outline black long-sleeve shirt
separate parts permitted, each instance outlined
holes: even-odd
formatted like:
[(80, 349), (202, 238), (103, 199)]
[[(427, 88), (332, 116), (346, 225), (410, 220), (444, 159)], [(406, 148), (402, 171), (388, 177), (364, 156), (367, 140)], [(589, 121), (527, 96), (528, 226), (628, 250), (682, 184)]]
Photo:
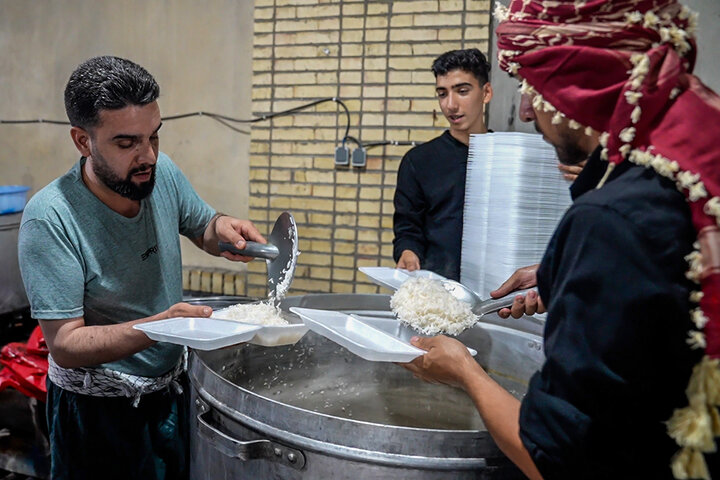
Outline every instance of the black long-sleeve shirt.
[(688, 405), (684, 393), (693, 365), (698, 361), (702, 352), (690, 349), (685, 340), (691, 327), (689, 294), (692, 284), (684, 277), (689, 265), (684, 259), (696, 237), (686, 200), (671, 181), (648, 169), (625, 162), (617, 166), (602, 189), (594, 189), (608, 164), (601, 161), (597, 150), (571, 188), (574, 201), (552, 237), (537, 274), (539, 292), (549, 311), (544, 334), (546, 361), (540, 372), (532, 378), (521, 408), (519, 435), (545, 479), (658, 479), (671, 478), (670, 458), (679, 448), (667, 434), (665, 423), (676, 409)]
[(448, 278), (459, 280), (463, 223), (463, 207), (464, 203), (468, 146), (456, 139), (446, 130), (442, 135), (407, 152), (400, 164), (394, 201), (395, 212), (393, 219), (394, 236), (393, 245), (393, 255), (396, 263), (404, 250), (411, 250), (419, 257), (422, 268), (433, 271)]

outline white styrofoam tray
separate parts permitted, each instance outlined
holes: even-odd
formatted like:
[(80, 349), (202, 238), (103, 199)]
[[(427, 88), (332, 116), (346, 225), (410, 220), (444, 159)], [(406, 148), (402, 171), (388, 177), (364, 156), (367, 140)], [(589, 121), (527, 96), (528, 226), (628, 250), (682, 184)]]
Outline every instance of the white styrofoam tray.
[[(361, 316), (334, 311), (293, 307), (289, 309), (300, 316), (310, 329), (344, 347), (365, 360), (404, 363), (409, 362), (426, 352), (410, 344), (408, 339), (417, 334), (411, 328), (395, 319), (384, 317)], [(476, 355), (477, 351), (467, 348), (472, 355)]]
[(404, 269), (400, 269), (387, 267), (359, 267), (359, 270), (369, 277), (375, 284), (382, 286), (391, 290), (397, 290), (407, 279), (415, 277), (421, 277), (433, 279), (441, 281), (447, 278), (428, 270), (421, 270), (409, 271)]
[(188, 317), (175, 317), (167, 319), (149, 322), (134, 325), (133, 328), (142, 331), (153, 340), (182, 345), (201, 350), (211, 350), (249, 341), (260, 330), (260, 326), (212, 318)]
[(277, 346), (293, 344), (300, 340), (310, 328), (294, 316), (292, 316), (286, 314), (282, 316), (291, 323), (287, 325), (262, 325), (250, 323), (245, 323), (241, 321), (227, 318), (227, 308), (215, 310), (210, 317), (240, 324), (258, 327), (258, 329), (248, 343), (264, 346)]

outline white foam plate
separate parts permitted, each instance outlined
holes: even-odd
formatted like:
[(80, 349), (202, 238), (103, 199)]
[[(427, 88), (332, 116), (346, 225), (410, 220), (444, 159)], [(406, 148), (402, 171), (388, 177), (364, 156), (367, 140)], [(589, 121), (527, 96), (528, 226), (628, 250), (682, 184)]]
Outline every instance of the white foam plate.
[[(375, 361), (407, 363), (426, 352), (410, 344), (409, 339), (417, 333), (397, 320), (385, 317), (370, 317), (325, 310), (291, 307), (290, 310), (300, 316), (310, 329), (344, 347), (353, 353), (369, 361)], [(468, 349), (472, 355), (476, 354), (476, 350)]]
[(182, 345), (201, 350), (212, 350), (248, 341), (253, 338), (260, 329), (259, 326), (211, 318), (187, 317), (174, 317), (168, 319), (137, 324), (133, 328), (142, 331), (153, 340)]
[(409, 271), (404, 269), (400, 269), (387, 267), (359, 267), (359, 270), (366, 275), (376, 284), (392, 290), (397, 290), (407, 279), (415, 277), (422, 277), (441, 281), (447, 278), (428, 270), (422, 270)]
[(284, 318), (292, 323), (286, 325), (261, 325), (250, 323), (246, 323), (236, 320), (227, 318), (227, 309), (219, 309), (212, 313), (211, 318), (220, 319), (224, 321), (229, 321), (237, 324), (257, 327), (254, 336), (247, 342), (254, 344), (264, 346), (277, 346), (293, 344), (300, 340), (310, 328), (296, 318)]

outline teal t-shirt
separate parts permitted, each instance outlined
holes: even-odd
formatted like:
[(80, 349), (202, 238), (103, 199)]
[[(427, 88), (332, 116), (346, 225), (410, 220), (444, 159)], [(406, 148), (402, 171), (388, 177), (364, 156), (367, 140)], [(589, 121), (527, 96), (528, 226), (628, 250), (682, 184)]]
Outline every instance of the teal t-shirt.
[[(215, 211), (199, 197), (183, 174), (167, 155), (160, 153), (156, 166), (156, 184), (151, 194), (142, 200), (139, 213), (134, 218), (126, 218), (107, 207), (84, 184), (81, 173), (84, 158), (73, 166), (68, 173), (49, 184), (30, 199), (24, 210), (19, 235), (19, 263), (33, 318), (43, 320), (59, 320), (83, 316), (86, 325), (106, 325), (120, 323), (160, 313), (182, 300), (182, 270), (179, 234), (192, 238), (201, 236)], [(160, 342), (143, 351), (121, 360), (102, 365), (119, 371), (144, 376), (160, 376), (175, 366), (182, 352), (182, 347)]]

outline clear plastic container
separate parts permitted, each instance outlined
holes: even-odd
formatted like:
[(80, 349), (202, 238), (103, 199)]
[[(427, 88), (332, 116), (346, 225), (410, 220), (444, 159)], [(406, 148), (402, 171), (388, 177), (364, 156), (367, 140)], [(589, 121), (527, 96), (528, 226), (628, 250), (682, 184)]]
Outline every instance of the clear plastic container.
[(6, 185), (4, 186), (0, 186), (0, 215), (5, 214), (20, 212), (23, 210), (27, 199), (27, 193), (31, 187), (16, 185)]

